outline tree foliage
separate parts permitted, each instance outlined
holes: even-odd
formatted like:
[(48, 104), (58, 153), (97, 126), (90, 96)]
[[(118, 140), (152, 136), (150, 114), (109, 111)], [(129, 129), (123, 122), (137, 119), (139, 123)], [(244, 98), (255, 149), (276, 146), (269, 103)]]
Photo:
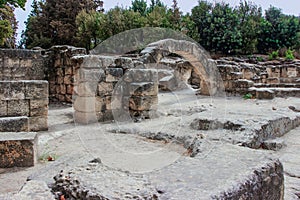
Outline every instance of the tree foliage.
[(237, 50), (241, 48), (242, 44), (242, 37), (241, 32), (238, 28), (239, 22), (238, 14), (234, 9), (224, 2), (212, 4), (205, 1), (199, 1), (199, 5), (198, 5), (192, 9), (192, 19), (195, 23), (199, 36), (198, 42), (206, 49), (215, 52), (219, 52), (227, 54), (237, 52)]
[(58, 44), (65, 44), (84, 47), (90, 50), (109, 37), (130, 29), (145, 27), (158, 27), (169, 28), (183, 33), (189, 36), (198, 42), (206, 49), (212, 52), (224, 54), (250, 54), (259, 52), (264, 53), (277, 50), (283, 47), (292, 49), (300, 46), (300, 31), (299, 18), (294, 16), (284, 15), (280, 9), (274, 7), (270, 7), (263, 16), (261, 8), (253, 3), (246, 0), (240, 0), (240, 4), (236, 7), (232, 7), (228, 4), (223, 2), (219, 3), (217, 2), (213, 3), (203, 0), (198, 0), (198, 5), (194, 7), (190, 13), (183, 14), (178, 6), (177, 0), (173, 0), (170, 8), (163, 4), (161, 0), (150, 0), (148, 5), (146, 0), (132, 0), (130, 8), (116, 7), (104, 12), (102, 0), (64, 0), (60, 1), (56, 0), (34, 0), (32, 5), (33, 10), (27, 21), (27, 26), (23, 36), (23, 44), (28, 48), (39, 46), (46, 48)]
[(262, 17), (262, 11), (261, 7), (259, 7), (251, 2), (248, 2), (244, 0), (245, 1), (240, 1), (239, 5), (236, 9), (240, 22), (237, 28), (241, 31), (242, 39), (241, 53), (246, 54), (251, 54), (255, 52), (256, 51), (256, 47), (258, 43), (258, 35), (259, 31), (260, 21)]
[(260, 28), (258, 39), (258, 50), (262, 53), (274, 51), (284, 47), (288, 48), (296, 46), (299, 40), (298, 32), (300, 31), (299, 18), (294, 16), (284, 15), (280, 9), (271, 6), (267, 11), (266, 9), (265, 18), (261, 19), (260, 25), (259, 30)]
[(101, 1), (85, 0), (65, 0), (61, 1), (47, 0), (38, 2), (34, 0), (32, 6), (34, 9), (34, 13), (31, 14), (28, 19), (27, 22), (26, 30), (23, 35), (23, 42), (27, 48), (31, 48), (37, 45), (44, 48), (48, 48), (53, 45), (60, 44), (77, 45), (79, 42), (76, 36), (76, 32), (77, 28), (76, 23), (76, 16), (83, 10), (89, 11), (93, 10), (97, 10)]
[(0, 47), (3, 48), (14, 48), (15, 46), (15, 39), (17, 27), (17, 23), (14, 14), (14, 9), (10, 6), (7, 5), (1, 8), (0, 9)]
[(10, 5), (14, 7), (19, 7), (24, 9), (26, 1), (27, 0), (0, 0), (0, 8), (2, 8), (9, 4)]

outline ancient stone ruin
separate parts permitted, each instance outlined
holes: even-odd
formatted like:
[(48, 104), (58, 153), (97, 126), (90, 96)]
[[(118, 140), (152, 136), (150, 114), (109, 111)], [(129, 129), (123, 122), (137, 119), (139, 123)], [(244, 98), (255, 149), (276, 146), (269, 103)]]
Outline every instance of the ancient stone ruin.
[[(299, 179), (300, 175), (295, 166), (300, 163), (300, 159), (289, 152), (299, 150), (300, 140), (291, 138), (298, 136), (300, 120), (299, 110), (300, 82), (300, 61), (264, 61), (255, 57), (230, 57), (211, 59), (202, 48), (191, 42), (182, 40), (166, 39), (148, 45), (141, 52), (120, 55), (88, 54), (85, 49), (68, 46), (55, 46), (47, 50), (0, 50), (0, 168), (25, 167), (32, 167), (29, 175), (22, 170), (15, 172), (26, 176), (22, 190), (12, 193), (3, 193), (0, 199), (45, 199), (220, 199), (284, 199), (295, 199), (300, 197)], [(46, 153), (48, 162), (42, 164), (38, 161), (46, 147), (58, 152), (60, 157), (56, 159), (50, 153)], [(13, 176), (14, 172), (4, 171), (4, 179)], [(160, 149), (141, 154), (140, 150)], [(250, 95), (252, 99), (246, 100), (241, 99), (246, 95)]]

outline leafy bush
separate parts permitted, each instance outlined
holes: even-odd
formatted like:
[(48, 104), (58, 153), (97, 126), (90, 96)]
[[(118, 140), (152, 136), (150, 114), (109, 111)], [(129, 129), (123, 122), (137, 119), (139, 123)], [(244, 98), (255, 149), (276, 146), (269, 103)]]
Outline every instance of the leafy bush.
[(274, 51), (269, 54), (269, 60), (273, 60), (278, 58), (279, 56), (279, 51), (277, 50), (278, 51)]
[(248, 93), (244, 95), (243, 98), (244, 99), (252, 99), (253, 95), (252, 97), (252, 94)]
[(263, 57), (259, 56), (255, 59), (259, 62), (263, 62), (264, 61)]
[(285, 58), (287, 60), (294, 60), (295, 58), (293, 54), (294, 54), (294, 50), (289, 49), (286, 51)]

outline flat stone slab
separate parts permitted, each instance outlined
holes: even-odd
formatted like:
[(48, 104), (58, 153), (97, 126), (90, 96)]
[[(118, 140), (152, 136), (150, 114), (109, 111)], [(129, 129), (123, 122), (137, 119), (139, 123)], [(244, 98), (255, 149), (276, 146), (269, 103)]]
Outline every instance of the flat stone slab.
[(22, 132), (29, 131), (29, 118), (25, 116), (20, 116), (22, 117), (4, 117), (0, 118), (0, 132)]
[(37, 144), (37, 140), (36, 133), (30, 132), (20, 132), (18, 133), (6, 132), (4, 133), (0, 133), (0, 168), (21, 167), (30, 167), (34, 165), (35, 161), (36, 151), (35, 144)]
[(87, 165), (78, 167), (72, 170), (60, 173), (55, 178), (56, 182), (53, 188), (56, 192), (57, 196), (64, 195), (64, 197), (76, 199), (187, 199), (223, 199), (282, 199), (283, 195), (283, 168), (281, 164), (278, 160), (271, 159), (262, 151), (257, 151), (233, 145), (229, 145), (217, 144), (216, 148), (211, 151), (208, 156), (202, 157), (200, 153), (195, 158), (187, 157), (182, 157), (172, 164), (163, 168), (149, 172), (141, 173), (132, 173), (111, 168), (103, 165), (99, 160), (95, 160)]

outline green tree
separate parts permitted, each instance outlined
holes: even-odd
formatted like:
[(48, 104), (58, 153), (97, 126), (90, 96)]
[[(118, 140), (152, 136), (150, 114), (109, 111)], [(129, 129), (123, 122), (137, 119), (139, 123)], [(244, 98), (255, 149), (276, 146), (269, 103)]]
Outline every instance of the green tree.
[(155, 8), (156, 7), (167, 7), (159, 0), (151, 0), (150, 3), (150, 5), (148, 9), (147, 8), (147, 13), (151, 13)]
[(87, 12), (83, 10), (77, 15), (76, 20), (76, 24), (78, 28), (77, 37), (78, 37), (78, 41), (80, 41), (79, 46), (82, 46), (89, 50), (93, 48), (97, 45), (104, 39), (105, 39), (105, 35), (102, 30), (102, 28), (105, 23), (105, 18), (104, 13), (93, 10), (89, 12)]
[(236, 8), (240, 22), (238, 28), (240, 30), (242, 37), (242, 42), (241, 53), (246, 54), (251, 54), (257, 51), (256, 47), (258, 43), (258, 37), (260, 22), (262, 18), (262, 9), (254, 4), (250, 2), (248, 2), (244, 0), (245, 1), (240, 1), (240, 5)]
[(14, 13), (14, 9), (10, 6), (7, 5), (0, 8), (0, 47), (5, 48), (15, 48), (15, 39), (17, 27), (17, 24)]
[(151, 27), (157, 27), (168, 28), (172, 28), (172, 24), (170, 20), (171, 16), (172, 16), (172, 12), (168, 12), (167, 7), (155, 6), (151, 12), (147, 14), (147, 25)]
[(184, 15), (183, 14), (181, 21), (181, 32), (186, 35), (195, 40), (196, 41), (200, 41), (199, 35), (197, 29), (197, 27), (195, 23), (192, 19), (189, 13), (188, 13)]
[(283, 47), (290, 48), (294, 47), (297, 44), (298, 38), (297, 32), (298, 33), (300, 28), (299, 25), (299, 20), (294, 16), (289, 16), (282, 13), (281, 9), (272, 6), (265, 12), (265, 18), (261, 20), (260, 25), (260, 30), (258, 40), (258, 49), (260, 53), (273, 52), (271, 51), (277, 50)]
[(170, 18), (172, 25), (173, 23), (173, 29), (179, 29), (181, 24), (181, 14), (180, 9), (179, 9), (177, 0), (173, 0), (172, 9), (172, 13), (171, 20)]
[(130, 4), (132, 4), (130, 8), (130, 10), (134, 10), (132, 11), (137, 12), (139, 13), (143, 16), (146, 16), (147, 14), (147, 2), (144, 0), (135, 0)]
[(235, 53), (241, 48), (242, 42), (242, 38), (240, 30), (238, 29), (239, 25), (239, 20), (238, 13), (232, 8), (227, 4), (223, 2), (221, 3), (215, 3), (214, 5), (205, 1), (199, 1), (199, 5), (192, 9), (192, 18), (196, 25), (198, 31), (200, 44), (205, 48), (210, 51), (218, 53), (229, 54)]
[(14, 7), (19, 7), (23, 9), (24, 9), (26, 1), (27, 0), (0, 0), (0, 8), (4, 8), (5, 6), (9, 4), (10, 5)]
[(38, 5), (38, 7), (39, 13), (29, 17), (26, 28), (24, 40), (25, 45), (28, 49), (37, 45), (47, 49), (53, 45), (72, 45), (77, 46), (82, 41), (79, 41), (75, 30), (77, 30), (76, 21), (76, 17), (80, 11), (84, 10), (89, 11), (94, 10), (98, 10), (102, 5), (102, 1), (84, 0), (64, 0), (60, 1), (46, 0), (38, 4), (34, 3), (33, 6)]

